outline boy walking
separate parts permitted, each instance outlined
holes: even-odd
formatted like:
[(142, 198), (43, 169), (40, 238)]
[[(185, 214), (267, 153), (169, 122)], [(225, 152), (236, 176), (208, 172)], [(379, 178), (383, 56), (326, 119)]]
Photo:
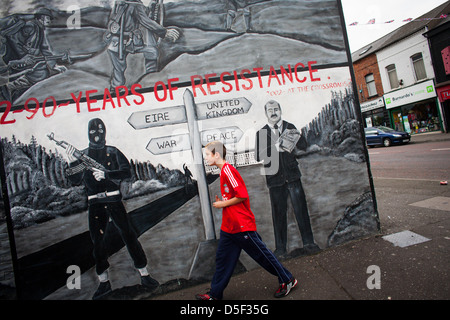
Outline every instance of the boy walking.
[(255, 218), (250, 208), (249, 196), (244, 182), (238, 171), (225, 160), (226, 152), (225, 146), (220, 141), (213, 141), (205, 146), (205, 159), (209, 165), (214, 165), (220, 168), (220, 184), (222, 196), (222, 201), (216, 194), (216, 201), (212, 204), (216, 208), (223, 208), (220, 238), (216, 255), (216, 270), (211, 283), (211, 290), (205, 294), (196, 294), (196, 300), (222, 300), (223, 292), (228, 284), (238, 260), (242, 249), (266, 270), (277, 277), (280, 285), (275, 294), (276, 298), (285, 297), (297, 285), (297, 281), (292, 275), (278, 260), (275, 256), (266, 246), (257, 232)]

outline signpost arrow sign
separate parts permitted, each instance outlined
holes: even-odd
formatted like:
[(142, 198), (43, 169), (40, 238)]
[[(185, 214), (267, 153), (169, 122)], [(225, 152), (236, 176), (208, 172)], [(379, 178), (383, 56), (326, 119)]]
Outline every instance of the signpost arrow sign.
[(189, 150), (191, 149), (190, 139), (189, 138), (189, 134), (183, 134), (179, 135), (176, 135), (163, 137), (153, 138), (150, 140), (146, 148), (149, 151), (153, 154), (156, 155), (164, 154), (173, 152)]
[(187, 122), (186, 114), (184, 106), (176, 106), (172, 107), (169, 107), (150, 110), (145, 111), (135, 112), (128, 118), (128, 123), (135, 129), (142, 129), (162, 126), (183, 123)]
[(212, 141), (220, 141), (225, 144), (239, 142), (243, 135), (243, 133), (241, 129), (235, 126), (231, 126), (233, 127), (218, 128), (201, 131), (201, 136), (203, 146)]
[(248, 112), (252, 104), (246, 98), (240, 97), (241, 98), (236, 98), (216, 101), (212, 102), (200, 103), (196, 104), (196, 112), (198, 120), (203, 120), (233, 115), (244, 114)]
[[(179, 134), (181, 135), (163, 136), (165, 137), (152, 138), (147, 145), (146, 149), (155, 155), (159, 155), (174, 152), (189, 150), (191, 149), (189, 134)], [(224, 143), (232, 143), (239, 142), (243, 135), (242, 130), (235, 126), (231, 126), (233, 127), (218, 128), (201, 131), (201, 139), (203, 146), (212, 141), (218, 140)]]

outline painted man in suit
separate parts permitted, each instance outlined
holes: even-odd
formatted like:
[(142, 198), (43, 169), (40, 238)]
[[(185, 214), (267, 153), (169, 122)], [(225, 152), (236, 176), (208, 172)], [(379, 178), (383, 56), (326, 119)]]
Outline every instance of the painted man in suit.
[(305, 153), (307, 145), (306, 139), (300, 133), (293, 124), (281, 119), (282, 111), (278, 102), (271, 100), (265, 104), (265, 113), (269, 122), (264, 127), (257, 132), (256, 139), (256, 153), (257, 161), (263, 161), (264, 165), (263, 173), (266, 177), (267, 185), (269, 189), (272, 211), (276, 249), (275, 250), (275, 255), (282, 256), (286, 254), (287, 241), (287, 201), (289, 195), (290, 197), (302, 239), (305, 253), (313, 253), (318, 251), (319, 247), (315, 244), (305, 195), (301, 180), (301, 175), (297, 160), (298, 157)]

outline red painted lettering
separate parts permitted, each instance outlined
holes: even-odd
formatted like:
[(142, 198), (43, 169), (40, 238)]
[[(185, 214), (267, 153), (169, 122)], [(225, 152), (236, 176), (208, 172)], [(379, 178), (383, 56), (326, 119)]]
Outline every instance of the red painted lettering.
[(318, 72), (318, 70), (316, 69), (312, 69), (312, 64), (316, 64), (318, 62), (316, 61), (309, 61), (308, 64), (309, 71), (311, 80), (312, 82), (316, 81), (320, 81), (322, 79), (318, 78), (314, 78), (313, 75), (314, 72)]
[(107, 101), (108, 102), (111, 103), (113, 108), (115, 108), (115, 104), (110, 92), (106, 87), (104, 90), (103, 101), (102, 111), (103, 110), (105, 110)]
[(140, 104), (144, 103), (144, 97), (141, 93), (137, 92), (135, 88), (138, 87), (140, 89), (143, 87), (139, 84), (133, 84), (131, 87), (131, 93), (140, 97), (140, 102), (137, 102), (135, 98), (133, 101), (134, 103), (138, 105), (142, 105)]
[(76, 103), (77, 113), (80, 113), (80, 101), (82, 97), (82, 92), (79, 92), (79, 93), (78, 97), (74, 97), (76, 96), (72, 93), (71, 94), (73, 101)]
[(259, 86), (260, 88), (264, 88), (263, 87), (261, 76), (261, 73), (260, 73), (263, 68), (261, 67), (257, 68), (253, 68), (253, 70), (257, 72), (258, 76)]
[(226, 86), (228, 87), (228, 89), (222, 88), (222, 91), (226, 93), (231, 92), (232, 88), (233, 89), (232, 85), (225, 81), (224, 76), (230, 76), (232, 75), (228, 72), (223, 72), (220, 76), (221, 83)]
[(238, 79), (237, 72), (235, 71), (233, 71), (235, 81), (236, 91), (240, 91)]
[[(128, 88), (125, 86), (119, 86), (115, 88), (116, 95), (117, 99), (118, 107), (121, 107), (121, 102), (119, 102), (123, 99), (128, 106), (130, 106), (130, 104), (127, 99), (128, 92)], [(124, 94), (122, 95), (120, 95), (120, 89), (124, 89)]]
[(6, 105), (6, 107), (5, 111), (0, 119), (0, 124), (11, 124), (16, 122), (16, 120), (15, 119), (9, 120), (5, 120), (9, 113), (11, 109), (12, 105), (10, 101), (1, 101), (0, 104), (0, 106), (5, 105)]
[(170, 100), (173, 100), (173, 91), (178, 90), (178, 87), (176, 86), (172, 86), (172, 82), (180, 81), (179, 80), (179, 78), (171, 78), (173, 79), (169, 79), (168, 82), (169, 94)]
[(212, 94), (217, 94), (220, 92), (217, 90), (213, 91), (211, 88), (211, 86), (215, 86), (216, 84), (216, 82), (214, 81), (210, 81), (210, 78), (217, 76), (216, 72), (215, 73), (209, 74), (205, 75), (205, 79), (206, 81), (207, 87), (209, 94), (214, 95)]
[(305, 76), (304, 78), (300, 80), (298, 77), (298, 69), (300, 66), (303, 70), (305, 68), (304, 64), (300, 63), (297, 63), (294, 68), (294, 74), (297, 81), (301, 83), (305, 82), (307, 78)]
[(90, 98), (90, 94), (94, 94), (98, 92), (97, 90), (89, 90), (85, 92), (86, 96), (86, 100), (88, 109), (89, 112), (100, 111), (100, 108), (95, 108), (91, 107), (91, 104), (95, 104), (97, 101), (96, 99), (92, 99)]
[(289, 79), (292, 84), (293, 82), (293, 76), (290, 64), (289, 63), (288, 68), (289, 72), (287, 72), (283, 66), (280, 66), (281, 75), (282, 75), (283, 84), (285, 84), (286, 83), (285, 78), (285, 76)]
[(272, 86), (271, 85), (271, 82), (274, 77), (277, 81), (280, 86), (281, 84), (281, 83), (274, 68), (273, 67), (272, 65), (270, 68), (270, 70), (268, 83), (268, 87)]
[[(204, 95), (206, 96), (207, 94), (203, 87), (202, 88), (203, 82), (203, 78), (199, 75), (193, 75), (195, 76), (191, 76), (191, 85), (193, 90), (193, 94), (195, 98), (196, 96), (196, 89), (199, 88), (203, 94)], [(196, 84), (195, 81), (196, 79), (200, 80), (199, 84)]]
[[(159, 101), (161, 102), (166, 100), (167, 96), (167, 90), (166, 85), (161, 81), (159, 81), (155, 83), (154, 90), (155, 98)], [(160, 98), (159, 94), (158, 93), (158, 86), (161, 85), (163, 90), (163, 98)]]
[[(49, 117), (53, 115), (57, 107), (57, 103), (55, 98), (52, 96), (50, 96), (45, 99), (42, 105), (42, 110), (44, 117)], [(47, 115), (45, 111), (46, 103), (48, 99), (51, 99), (53, 102), (53, 108), (51, 113)]]
[(242, 87), (244, 90), (248, 90), (252, 89), (253, 85), (253, 82), (249, 79), (245, 77), (245, 73), (251, 74), (251, 71), (247, 69), (243, 69), (245, 70), (242, 70), (240, 75), (242, 80), (244, 80), (248, 82), (250, 84), (247, 86), (243, 84)]
[[(32, 97), (32, 98), (27, 99), (24, 105), (25, 110), (28, 112), (32, 113), (33, 114), (29, 117), (27, 117), (27, 119), (31, 119), (35, 116), (39, 109), (40, 105), (39, 106), (39, 101), (35, 98)], [(34, 101), (35, 105), (35, 107), (31, 109), (28, 106), (30, 102), (30, 101)]]

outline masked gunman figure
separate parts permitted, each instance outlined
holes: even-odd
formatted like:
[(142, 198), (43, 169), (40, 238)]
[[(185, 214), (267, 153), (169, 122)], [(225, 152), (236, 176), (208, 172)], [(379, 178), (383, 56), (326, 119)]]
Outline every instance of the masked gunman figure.
[(108, 249), (105, 243), (105, 231), (110, 220), (118, 230), (136, 267), (141, 274), (141, 285), (153, 289), (160, 285), (155, 279), (151, 278), (147, 270), (147, 259), (136, 233), (131, 224), (123, 204), (120, 189), (121, 181), (131, 177), (130, 165), (127, 159), (120, 150), (115, 147), (106, 145), (106, 129), (102, 119), (95, 118), (88, 123), (89, 147), (81, 152), (100, 164), (105, 169), (89, 168), (74, 156), (75, 148), (70, 145), (65, 149), (69, 159), (68, 175), (71, 182), (76, 185), (83, 183), (86, 189), (88, 200), (88, 214), (90, 234), (94, 247), (93, 253), (96, 265), (96, 272), (100, 281), (100, 284), (92, 299), (100, 299), (112, 291), (108, 276)]

